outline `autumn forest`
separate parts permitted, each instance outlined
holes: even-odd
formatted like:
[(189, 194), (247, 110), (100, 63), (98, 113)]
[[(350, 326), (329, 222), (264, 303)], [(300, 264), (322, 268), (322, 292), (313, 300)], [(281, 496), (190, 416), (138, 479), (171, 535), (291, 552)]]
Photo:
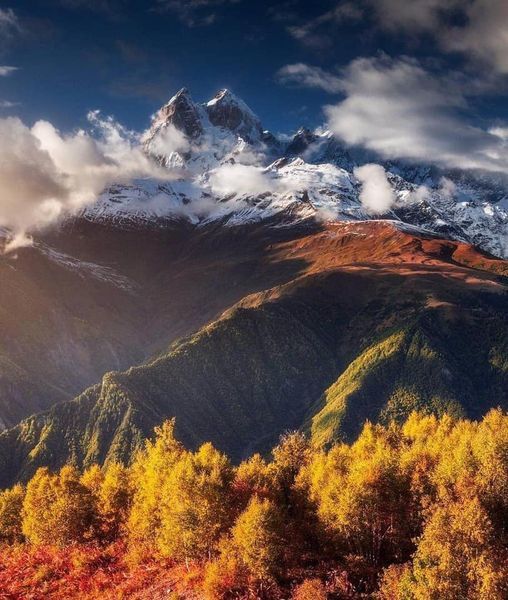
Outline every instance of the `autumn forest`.
[(402, 426), (366, 424), (354, 444), (336, 443), (327, 449), (315, 447), (300, 433), (285, 434), (268, 459), (255, 455), (236, 466), (208, 442), (194, 452), (185, 449), (174, 437), (174, 421), (165, 422), (128, 467), (113, 463), (102, 468), (94, 465), (81, 473), (71, 464), (54, 473), (42, 467), (26, 485), (18, 484), (0, 494), (0, 587), (8, 598), (42, 598), (50, 593), (60, 598), (204, 598), (211, 599), (245, 598), (315, 600), (330, 598), (375, 598), (381, 600), (453, 600), (460, 598), (491, 600), (508, 596), (508, 416), (494, 409), (479, 422), (413, 413)]

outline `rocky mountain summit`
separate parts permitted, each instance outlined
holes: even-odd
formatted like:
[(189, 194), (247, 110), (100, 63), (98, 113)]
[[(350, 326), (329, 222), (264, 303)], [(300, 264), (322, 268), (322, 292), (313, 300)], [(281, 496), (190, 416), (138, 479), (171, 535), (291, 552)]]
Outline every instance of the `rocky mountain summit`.
[[(143, 138), (145, 151), (176, 175), (168, 182), (141, 179), (130, 185), (111, 186), (92, 207), (82, 213), (87, 219), (105, 221), (120, 226), (159, 225), (182, 218), (196, 225), (218, 220), (232, 226), (248, 222), (275, 219), (279, 225), (310, 219), (325, 221), (384, 219), (399, 221), (454, 239), (471, 243), (499, 257), (508, 257), (508, 181), (503, 176), (457, 171), (444, 171), (430, 165), (418, 165), (395, 161), (386, 162), (361, 149), (347, 148), (328, 131), (301, 128), (293, 136), (279, 137), (264, 129), (260, 120), (245, 102), (226, 89), (221, 90), (209, 101), (202, 104), (194, 102), (188, 90), (182, 89), (158, 111)], [(377, 163), (383, 166), (393, 191), (393, 203), (388, 210), (380, 214), (367, 209), (360, 199), (361, 185), (354, 173), (355, 168), (366, 163)]]

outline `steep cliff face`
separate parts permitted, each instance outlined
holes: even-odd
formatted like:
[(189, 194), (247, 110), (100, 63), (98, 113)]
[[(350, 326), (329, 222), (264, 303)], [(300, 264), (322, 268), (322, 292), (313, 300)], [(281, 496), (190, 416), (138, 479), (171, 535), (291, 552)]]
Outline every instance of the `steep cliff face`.
[(171, 124), (191, 138), (195, 138), (203, 133), (203, 127), (198, 108), (193, 102), (191, 97), (187, 89), (183, 88), (174, 96), (170, 99), (168, 103), (161, 108), (156, 115), (152, 124), (152, 134), (156, 135), (163, 128)]
[(255, 143), (262, 139), (263, 133), (263, 129), (260, 120), (244, 102), (238, 98), (229, 90), (225, 89), (219, 91), (213, 99), (206, 103), (205, 109), (211, 124), (216, 127), (221, 127), (230, 131), (243, 139), (249, 143)]

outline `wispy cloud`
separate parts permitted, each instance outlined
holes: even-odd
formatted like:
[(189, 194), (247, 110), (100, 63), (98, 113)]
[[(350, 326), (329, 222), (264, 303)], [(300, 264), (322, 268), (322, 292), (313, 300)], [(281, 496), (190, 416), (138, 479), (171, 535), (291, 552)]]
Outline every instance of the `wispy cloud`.
[(300, 63), (295, 63), (283, 67), (277, 71), (276, 78), (281, 84), (288, 85), (294, 85), (304, 87), (320, 88), (328, 92), (333, 93), (340, 92), (343, 88), (342, 78), (319, 67)]
[(13, 30), (19, 30), (20, 26), (18, 18), (12, 8), (0, 8), (0, 31), (5, 34)]
[(8, 46), (16, 34), (20, 33), (22, 30), (19, 19), (12, 8), (0, 8), (0, 49), (3, 50)]
[(417, 0), (410, 2), (406, 0), (364, 0), (363, 4), (369, 6), (379, 26), (393, 32), (414, 34), (423, 32), (434, 35), (443, 50), (451, 52), (459, 52), (490, 66), (500, 73), (508, 73), (508, 2), (504, 0), (470, 0), (466, 3), (462, 0)]
[(269, 7), (267, 11), (267, 15), (273, 20), (279, 22), (288, 22), (293, 21), (298, 19), (298, 8), (299, 0), (284, 0), (273, 5)]
[(168, 75), (164, 74), (163, 76), (154, 78), (153, 73), (147, 73), (145, 69), (137, 69), (125, 76), (113, 78), (107, 83), (107, 90), (112, 96), (121, 97), (138, 98), (159, 103), (167, 101), (170, 96), (170, 90), (174, 89), (174, 85)]
[(440, 48), (446, 52), (461, 53), (469, 59), (483, 63), (498, 73), (508, 74), (508, 2), (503, 0), (359, 0), (355, 2), (343, 0), (336, 3), (335, 7), (310, 20), (306, 20), (288, 27), (289, 33), (306, 45), (322, 47), (333, 43), (333, 32), (329, 27), (348, 21), (360, 21), (373, 29), (380, 29), (391, 33), (414, 38), (422, 34), (433, 36)]
[(218, 16), (217, 10), (221, 7), (240, 3), (243, 0), (156, 0), (156, 5), (159, 10), (165, 10), (174, 12), (183, 23), (190, 27), (203, 26), (211, 25), (217, 20)]
[(125, 4), (125, 0), (58, 0), (63, 7), (70, 9), (83, 9), (97, 13), (101, 13), (105, 16), (115, 18), (120, 17)]
[(0, 77), (5, 77), (10, 75), (16, 71), (18, 70), (18, 68), (13, 66), (0, 66)]
[(467, 3), (461, 0), (359, 0), (365, 16), (369, 13), (374, 16), (376, 23), (385, 30), (400, 31), (407, 33), (426, 31), (437, 31), (446, 16)]
[(334, 34), (333, 27), (347, 21), (353, 21), (361, 19), (363, 15), (363, 11), (362, 6), (357, 2), (346, 1), (338, 3), (331, 9), (312, 19), (306, 19), (302, 22), (292, 24), (287, 26), (287, 30), (290, 35), (306, 46), (319, 50), (332, 45), (334, 40)]
[(147, 52), (139, 45), (122, 39), (118, 39), (115, 43), (116, 48), (117, 48), (120, 55), (125, 62), (133, 64), (140, 64), (147, 62), (148, 58)]
[(466, 8), (465, 13), (466, 22), (464, 26), (452, 27), (442, 35), (441, 42), (445, 49), (462, 52), (472, 56), (482, 62), (490, 65), (497, 71), (504, 74), (508, 74), (508, 3), (504, 0), (475, 0)]

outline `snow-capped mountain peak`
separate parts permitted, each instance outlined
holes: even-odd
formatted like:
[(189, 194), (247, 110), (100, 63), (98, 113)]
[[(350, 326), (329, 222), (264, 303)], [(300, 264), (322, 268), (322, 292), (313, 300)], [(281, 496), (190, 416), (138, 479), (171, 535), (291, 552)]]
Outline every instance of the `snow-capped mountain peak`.
[(214, 98), (205, 104), (205, 107), (210, 121), (214, 126), (226, 129), (236, 134), (246, 141), (252, 143), (259, 142), (263, 133), (263, 129), (259, 119), (243, 100), (240, 99), (227, 89), (223, 89), (218, 92)]
[(186, 88), (183, 88), (176, 94), (158, 111), (153, 120), (150, 132), (153, 136), (162, 128), (171, 124), (190, 138), (195, 138), (203, 133), (203, 128), (199, 112), (188, 91)]
[[(184, 218), (196, 224), (221, 219), (227, 225), (277, 218), (279, 223), (289, 224), (311, 218), (330, 220), (351, 220), (375, 218), (395, 219), (449, 237), (470, 242), (498, 256), (508, 257), (508, 180), (467, 172), (445, 173), (432, 166), (383, 161), (363, 150), (346, 148), (329, 131), (301, 128), (284, 143), (264, 129), (260, 120), (247, 104), (227, 89), (222, 89), (210, 100), (200, 104), (194, 102), (188, 90), (183, 88), (158, 111), (144, 137), (144, 150), (165, 167), (178, 169), (184, 176), (169, 184), (145, 180), (129, 186), (114, 185), (85, 213), (87, 218), (112, 220), (119, 225), (154, 224)], [(361, 205), (361, 187), (354, 174), (355, 167), (368, 162), (382, 162), (394, 194), (394, 204), (384, 215), (371, 214)]]
[(288, 145), (285, 153), (289, 156), (298, 156), (303, 155), (310, 146), (315, 143), (319, 139), (318, 135), (313, 132), (309, 129), (302, 126), (296, 133)]

